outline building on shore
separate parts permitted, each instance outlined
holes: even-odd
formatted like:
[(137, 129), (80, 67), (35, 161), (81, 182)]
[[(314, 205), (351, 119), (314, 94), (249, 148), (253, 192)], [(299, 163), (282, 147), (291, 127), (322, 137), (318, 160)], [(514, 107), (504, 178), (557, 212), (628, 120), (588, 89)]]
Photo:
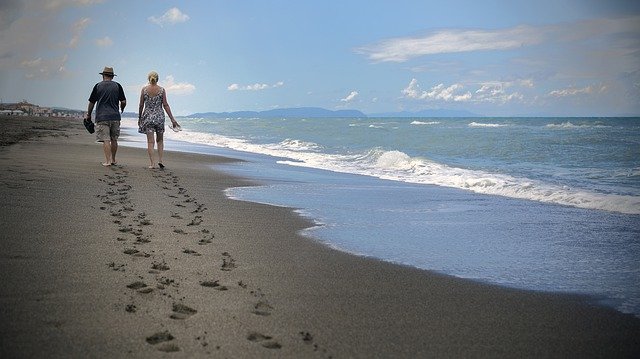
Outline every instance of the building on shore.
[(0, 103), (0, 115), (21, 116), (43, 116), (66, 117), (82, 117), (83, 112), (78, 110), (58, 109), (46, 107), (42, 107), (23, 100), (23, 101), (16, 103)]

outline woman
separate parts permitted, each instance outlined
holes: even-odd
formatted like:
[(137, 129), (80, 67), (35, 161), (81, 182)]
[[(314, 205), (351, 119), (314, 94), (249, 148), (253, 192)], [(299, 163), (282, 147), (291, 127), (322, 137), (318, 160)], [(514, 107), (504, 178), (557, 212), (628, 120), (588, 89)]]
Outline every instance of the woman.
[(167, 113), (172, 123), (172, 128), (176, 129), (180, 128), (179, 124), (175, 121), (168, 103), (165, 90), (157, 84), (159, 76), (157, 72), (153, 71), (148, 74), (148, 80), (149, 84), (142, 89), (139, 104), (139, 119), (138, 124), (139, 128), (138, 132), (146, 134), (147, 138), (147, 147), (150, 160), (150, 169), (157, 168), (153, 158), (154, 143), (157, 143), (158, 159), (157, 166), (161, 168), (165, 167), (162, 162), (163, 150), (163, 138), (165, 118), (164, 110)]

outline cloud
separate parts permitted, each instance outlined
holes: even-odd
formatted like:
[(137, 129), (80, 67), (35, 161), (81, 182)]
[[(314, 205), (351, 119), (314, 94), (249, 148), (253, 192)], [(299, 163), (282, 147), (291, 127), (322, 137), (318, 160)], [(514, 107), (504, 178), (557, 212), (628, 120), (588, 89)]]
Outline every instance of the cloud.
[(72, 29), (72, 37), (68, 44), (69, 49), (70, 48), (74, 48), (76, 47), (83, 32), (90, 22), (90, 18), (84, 18), (80, 20), (73, 24)]
[(40, 80), (49, 78), (60, 75), (64, 75), (66, 72), (66, 63), (68, 59), (67, 55), (62, 56), (64, 57), (51, 59), (44, 59), (40, 57), (29, 60), (24, 60), (20, 63), (20, 67), (25, 71), (25, 77), (28, 79), (36, 79)]
[(590, 86), (592, 85), (580, 88), (573, 87), (562, 89), (550, 91), (547, 96), (554, 97), (566, 97), (573, 96), (588, 95), (598, 93), (606, 92), (608, 88), (604, 85), (596, 86)]
[[(560, 42), (573, 42), (606, 37), (622, 34), (630, 34), (637, 37), (640, 31), (640, 15), (621, 19), (610, 19), (604, 18), (580, 21), (566, 24), (542, 26), (538, 27), (523, 25), (510, 28), (495, 30), (478, 29), (474, 30), (458, 29), (447, 29), (430, 32), (422, 36), (390, 38), (373, 44), (355, 48), (355, 52), (364, 55), (374, 62), (405, 62), (413, 58), (436, 54), (499, 50), (507, 50), (547, 43)], [(630, 51), (637, 51), (634, 46)]]
[(544, 39), (539, 30), (530, 26), (520, 26), (502, 30), (458, 30), (454, 29), (435, 32), (421, 37), (394, 38), (382, 41), (376, 44), (361, 47), (354, 50), (358, 53), (365, 55), (374, 62), (404, 62), (415, 57), (445, 53), (452, 53), (489, 50), (505, 50), (539, 43)]
[(23, 1), (17, 0), (4, 0), (0, 2), (0, 31), (4, 30), (10, 27), (13, 22), (19, 18), (24, 7)]
[(482, 102), (499, 103), (503, 104), (512, 101), (521, 101), (525, 98), (520, 92), (507, 92), (507, 88), (515, 86), (526, 87), (534, 86), (532, 80), (527, 79), (507, 82), (501, 82), (497, 81), (481, 83), (479, 88), (473, 92), (469, 91), (463, 92), (465, 86), (459, 83), (447, 86), (441, 83), (425, 91), (421, 90), (417, 80), (413, 78), (408, 86), (402, 90), (403, 95), (409, 99), (433, 101), (456, 102), (467, 102), (478, 103)]
[(109, 36), (105, 36), (104, 38), (98, 39), (95, 40), (95, 44), (99, 47), (105, 48), (113, 45), (113, 41), (112, 40)]
[(160, 17), (152, 16), (148, 18), (149, 21), (158, 25), (162, 27), (166, 24), (175, 24), (185, 22), (191, 17), (181, 12), (178, 8), (175, 7), (168, 10)]
[(351, 91), (349, 95), (348, 95), (344, 98), (340, 99), (341, 103), (342, 102), (348, 103), (354, 100), (359, 94), (357, 91)]
[(45, 0), (41, 2), (43, 3), (45, 9), (50, 10), (57, 10), (61, 9), (65, 7), (73, 6), (77, 7), (78, 6), (87, 6), (104, 2), (104, 0)]
[(524, 96), (518, 92), (507, 93), (507, 89), (516, 86), (526, 88), (531, 88), (535, 85), (532, 79), (521, 79), (514, 81), (502, 81), (484, 82), (480, 84), (480, 88), (474, 92), (473, 101), (477, 102), (504, 103), (516, 100), (523, 100)]
[(22, 72), (26, 79), (45, 79), (67, 74), (66, 66), (70, 49), (77, 48), (84, 32), (91, 22), (90, 18), (81, 18), (72, 23), (67, 33), (50, 30), (59, 28), (60, 14), (65, 8), (91, 5), (102, 2), (102, 0), (41, 0), (37, 1), (3, 0), (0, 4), (0, 63), (0, 69), (14, 69)]
[(162, 85), (167, 91), (167, 93), (178, 95), (190, 95), (195, 91), (196, 87), (192, 84), (183, 82), (181, 83), (177, 83), (172, 75), (165, 76), (165, 80)]
[(236, 83), (230, 84), (227, 88), (228, 91), (258, 91), (263, 90), (280, 87), (284, 85), (284, 81), (280, 81), (272, 85), (270, 85), (262, 83), (258, 83), (247, 85), (240, 85)]
[(417, 81), (414, 77), (406, 88), (401, 91), (407, 98), (425, 100), (436, 100), (462, 102), (470, 100), (472, 95), (470, 93), (456, 94), (459, 90), (461, 90), (465, 87), (461, 84), (456, 84), (446, 87), (442, 83), (433, 87), (428, 91), (421, 91)]

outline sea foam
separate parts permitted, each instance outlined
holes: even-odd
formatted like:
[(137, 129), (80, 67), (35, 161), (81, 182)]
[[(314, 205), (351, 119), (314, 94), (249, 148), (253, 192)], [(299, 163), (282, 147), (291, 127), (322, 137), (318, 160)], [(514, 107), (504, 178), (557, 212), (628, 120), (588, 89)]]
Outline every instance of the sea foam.
[[(640, 196), (602, 193), (534, 180), (527, 178), (519, 178), (504, 174), (456, 167), (443, 164), (424, 157), (413, 157), (401, 151), (383, 149), (378, 147), (356, 153), (326, 153), (323, 147), (316, 143), (294, 139), (287, 139), (278, 143), (256, 144), (245, 139), (185, 130), (179, 133), (171, 133), (171, 138), (194, 143), (220, 147), (281, 158), (278, 163), (287, 165), (319, 169), (337, 172), (370, 176), (382, 179), (409, 183), (441, 186), (461, 189), (479, 193), (585, 208), (632, 214), (640, 214)], [(494, 124), (477, 124), (472, 123), (468, 126), (507, 126)], [(627, 175), (636, 176), (638, 172)]]

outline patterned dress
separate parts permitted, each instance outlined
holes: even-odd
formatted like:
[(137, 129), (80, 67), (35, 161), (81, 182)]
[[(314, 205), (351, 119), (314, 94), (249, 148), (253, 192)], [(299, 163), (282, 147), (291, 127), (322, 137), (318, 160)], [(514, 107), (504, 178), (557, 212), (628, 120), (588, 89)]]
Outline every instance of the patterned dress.
[(144, 107), (141, 124), (138, 131), (140, 133), (164, 133), (164, 128), (165, 116), (163, 106), (163, 98), (164, 88), (161, 87), (157, 95), (153, 96), (150, 96), (145, 86), (144, 91)]

